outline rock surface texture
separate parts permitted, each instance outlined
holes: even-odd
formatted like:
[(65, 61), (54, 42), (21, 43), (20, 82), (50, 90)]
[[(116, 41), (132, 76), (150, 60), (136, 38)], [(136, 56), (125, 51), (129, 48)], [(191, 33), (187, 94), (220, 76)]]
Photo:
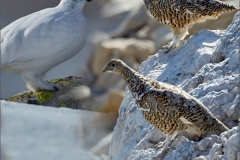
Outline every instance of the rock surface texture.
[[(240, 64), (239, 59), (240, 37), (240, 12), (235, 14), (234, 19), (227, 29), (222, 31), (218, 30), (202, 30), (193, 36), (180, 48), (178, 48), (165, 55), (162, 50), (150, 57), (140, 65), (139, 73), (150, 78), (177, 86), (183, 89), (191, 95), (198, 99), (221, 121), (231, 129), (227, 132), (223, 132), (220, 136), (212, 135), (204, 138), (200, 141), (192, 141), (187, 139), (184, 134), (175, 138), (172, 143), (168, 152), (161, 159), (191, 159), (197, 160), (218, 159), (231, 159), (236, 160), (240, 155), (238, 119), (240, 114), (240, 107), (239, 96), (240, 87), (239, 82)], [(155, 144), (165, 140), (165, 135), (148, 123), (144, 118), (141, 112), (138, 108), (129, 90), (130, 89), (126, 89), (126, 94), (119, 110), (119, 116), (114, 131), (109, 153), (109, 159), (119, 160), (122, 159), (139, 159), (143, 160), (156, 159), (160, 159), (161, 153), (161, 148), (157, 149), (152, 146)]]
[(66, 107), (76, 109), (80, 109), (91, 110), (91, 108), (87, 108), (85, 103), (84, 105), (84, 100), (90, 97), (91, 92), (89, 88), (87, 86), (83, 85), (84, 81), (82, 78), (74, 76), (69, 76), (69, 77), (58, 79), (54, 79), (49, 82), (51, 82), (62, 87), (62, 89), (61, 90), (53, 91), (40, 91), (36, 92), (28, 91), (23, 92), (9, 98), (5, 99), (7, 101), (14, 102), (31, 104), (47, 106), (62, 107)]

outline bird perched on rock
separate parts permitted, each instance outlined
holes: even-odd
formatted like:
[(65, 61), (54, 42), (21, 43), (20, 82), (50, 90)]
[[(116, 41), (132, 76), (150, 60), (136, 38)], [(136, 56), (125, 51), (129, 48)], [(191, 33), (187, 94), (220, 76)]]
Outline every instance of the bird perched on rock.
[(175, 136), (181, 131), (186, 131), (199, 138), (202, 138), (208, 135), (214, 134), (218, 135), (223, 132), (229, 130), (225, 125), (221, 122), (199, 101), (180, 88), (174, 86), (166, 83), (159, 82), (155, 80), (147, 78), (139, 74), (125, 64), (125, 63), (118, 59), (112, 59), (106, 66), (103, 70), (103, 72), (113, 72), (121, 75), (127, 84), (130, 91), (135, 99), (137, 104), (141, 111), (147, 121), (162, 132), (166, 134), (168, 138), (168, 140), (165, 144), (170, 142), (171, 138)]
[(33, 91), (46, 90), (56, 90), (61, 88), (61, 87), (52, 83), (44, 81), (42, 79), (46, 72), (61, 63), (69, 59), (78, 53), (82, 49), (85, 44), (87, 36), (87, 23), (82, 11), (86, 1), (91, 1), (89, 0), (61, 0), (58, 6), (52, 8), (48, 8), (31, 14), (21, 18), (13, 22), (1, 30), (1, 69), (7, 73), (20, 73), (27, 85), (28, 89)]
[(221, 2), (217, 0), (144, 0), (146, 7), (150, 12), (152, 16), (160, 22), (164, 24), (169, 27), (169, 28), (173, 33), (173, 40), (169, 46), (167, 46), (167, 50), (165, 53), (169, 52), (177, 46), (181, 40), (183, 40), (188, 33), (188, 28), (192, 27), (195, 23), (199, 22), (203, 22), (207, 20), (208, 19), (215, 19), (221, 14), (224, 12), (229, 12), (237, 9), (236, 7)]

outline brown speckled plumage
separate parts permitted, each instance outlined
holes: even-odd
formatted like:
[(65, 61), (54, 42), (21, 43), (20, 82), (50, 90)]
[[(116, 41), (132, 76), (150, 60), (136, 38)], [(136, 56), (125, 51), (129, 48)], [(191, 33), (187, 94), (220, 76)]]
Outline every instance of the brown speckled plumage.
[(141, 109), (142, 113), (147, 121), (151, 124), (157, 128), (162, 132), (173, 137), (180, 131), (186, 131), (200, 138), (204, 137), (208, 135), (215, 134), (219, 135), (221, 133), (229, 129), (221, 122), (199, 101), (181, 89), (172, 85), (147, 78), (139, 74), (130, 68), (124, 63), (120, 60), (116, 59), (112, 59), (106, 66), (103, 71), (104, 72), (108, 71), (118, 73), (126, 82), (133, 96), (136, 100), (137, 105)]
[(195, 23), (199, 22), (203, 22), (207, 20), (208, 19), (215, 19), (221, 14), (224, 12), (229, 12), (237, 9), (237, 8), (231, 5), (221, 2), (217, 0), (143, 0), (146, 6), (146, 7), (150, 12), (152, 16), (160, 22), (164, 24), (169, 27), (169, 28), (173, 33), (174, 35), (172, 44), (169, 46), (167, 51), (168, 53), (171, 49), (175, 48), (179, 41), (183, 40), (188, 33), (188, 28), (193, 26)]

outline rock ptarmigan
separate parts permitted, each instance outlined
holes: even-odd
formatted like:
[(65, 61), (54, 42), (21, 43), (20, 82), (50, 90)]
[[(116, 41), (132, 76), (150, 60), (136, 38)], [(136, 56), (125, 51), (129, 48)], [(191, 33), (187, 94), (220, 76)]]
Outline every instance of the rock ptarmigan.
[(177, 135), (181, 131), (186, 131), (190, 133), (199, 139), (212, 134), (216, 134), (218, 135), (223, 132), (229, 130), (227, 126), (226, 126), (220, 121), (199, 101), (180, 88), (166, 83), (159, 82), (155, 80), (147, 78), (139, 74), (125, 64), (125, 63), (118, 59), (112, 59), (106, 66), (103, 70), (103, 72), (113, 72), (119, 74), (125, 81), (143, 115), (147, 121), (162, 132), (166, 134), (168, 138), (163, 149), (166, 150), (169, 143), (171, 139)]
[(188, 33), (188, 28), (192, 27), (195, 23), (200, 22), (204, 22), (208, 19), (215, 19), (221, 14), (225, 12), (230, 12), (237, 9), (236, 7), (227, 4), (217, 0), (143, 0), (147, 8), (153, 17), (160, 22), (166, 25), (173, 33), (173, 40), (170, 45), (162, 47), (168, 49), (164, 52), (167, 53), (176, 47), (185, 37)]
[(61, 88), (61, 87), (52, 83), (41, 80), (45, 73), (59, 64), (69, 59), (78, 53), (82, 49), (85, 44), (87, 36), (87, 23), (85, 17), (82, 12), (82, 10), (87, 0), (62, 0), (57, 7), (44, 9), (21, 18), (13, 22), (1, 30), (1, 69), (7, 73), (20, 73), (27, 85), (28, 89), (35, 92), (41, 90), (56, 90)]

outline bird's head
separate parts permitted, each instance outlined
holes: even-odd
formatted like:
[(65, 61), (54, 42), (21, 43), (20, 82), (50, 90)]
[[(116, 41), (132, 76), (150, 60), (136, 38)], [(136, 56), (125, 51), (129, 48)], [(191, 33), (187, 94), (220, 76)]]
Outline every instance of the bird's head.
[(73, 5), (77, 7), (75, 8), (79, 8), (83, 9), (83, 7), (84, 7), (86, 2), (90, 2), (92, 0), (73, 0)]
[(118, 59), (112, 59), (112, 61), (111, 59), (109, 63), (108, 61), (108, 64), (104, 67), (103, 72), (110, 72), (121, 73), (121, 71), (124, 65), (125, 66), (127, 65), (122, 61)]

